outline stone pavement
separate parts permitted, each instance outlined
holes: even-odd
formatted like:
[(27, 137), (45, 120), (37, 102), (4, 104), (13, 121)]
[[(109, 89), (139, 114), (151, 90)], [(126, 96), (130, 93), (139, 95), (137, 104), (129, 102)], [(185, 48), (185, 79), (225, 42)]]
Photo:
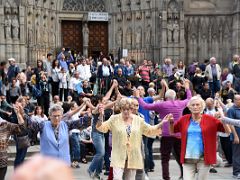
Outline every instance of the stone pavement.
[[(154, 155), (155, 163), (155, 172), (149, 173), (149, 179), (152, 180), (161, 180), (162, 171), (161, 170), (161, 165), (159, 148), (160, 144), (159, 140), (155, 140), (153, 146)], [(216, 180), (228, 180), (233, 179), (232, 176), (232, 170), (231, 166), (230, 168), (219, 167), (215, 169), (217, 169), (218, 173), (214, 174), (210, 174), (209, 180), (210, 179), (211, 180), (215, 179)], [(74, 177), (75, 175), (76, 180), (90, 180), (89, 175), (88, 177), (87, 169), (90, 163), (90, 162), (88, 164), (80, 164), (81, 168), (79, 169), (73, 169)], [(10, 166), (8, 168), (7, 176), (6, 180), (8, 180), (11, 173), (13, 173), (13, 168), (12, 166), (15, 156), (16, 149), (14, 144), (13, 144), (9, 146), (8, 150), (9, 158), (9, 162)], [(171, 160), (170, 163), (170, 170), (171, 180), (177, 180), (179, 176), (179, 168), (175, 160)], [(30, 159), (33, 154), (38, 153), (39, 153), (40, 149), (40, 148), (39, 144), (35, 146), (31, 146), (28, 150), (27, 158), (25, 159)], [(102, 176), (104, 180), (108, 179), (107, 178), (106, 176)], [(92, 157), (88, 157), (89, 162), (91, 158)]]
[[(232, 170), (232, 168), (228, 168), (221, 167), (217, 168), (218, 173), (214, 174), (210, 174), (209, 180), (231, 180), (232, 178), (231, 174)], [(81, 168), (79, 169), (73, 169), (73, 172), (76, 180), (91, 180), (88, 175), (87, 170), (88, 167), (90, 163), (86, 164), (80, 164)], [(155, 168), (155, 172), (149, 173), (149, 179), (152, 180), (161, 180), (161, 169), (160, 160), (156, 160), (155, 162), (156, 166)], [(173, 180), (177, 180), (179, 175), (179, 169), (177, 163), (174, 161), (176, 160), (171, 160), (170, 163), (170, 172), (172, 179)], [(8, 169), (6, 180), (8, 180), (11, 173), (13, 173), (13, 168), (11, 165)], [(108, 179), (107, 178), (106, 176), (102, 176), (104, 180)]]

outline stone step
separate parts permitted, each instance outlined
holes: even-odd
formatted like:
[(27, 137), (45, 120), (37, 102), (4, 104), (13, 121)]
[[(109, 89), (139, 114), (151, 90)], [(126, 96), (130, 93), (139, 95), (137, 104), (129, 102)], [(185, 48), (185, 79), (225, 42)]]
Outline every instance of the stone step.
[[(9, 143), (8, 152), (8, 157), (9, 157), (8, 161), (9, 165), (13, 165), (16, 153), (16, 150), (15, 143), (16, 142), (12, 141)], [(154, 160), (159, 160), (161, 158), (160, 151), (160, 143), (158, 139), (154, 141), (153, 146), (153, 156)], [(28, 149), (27, 156), (26, 154), (26, 159), (30, 159), (32, 155), (36, 154), (40, 152), (40, 145), (33, 145), (35, 146), (30, 146)], [(93, 156), (88, 156), (86, 157), (88, 162), (90, 162), (92, 160)]]

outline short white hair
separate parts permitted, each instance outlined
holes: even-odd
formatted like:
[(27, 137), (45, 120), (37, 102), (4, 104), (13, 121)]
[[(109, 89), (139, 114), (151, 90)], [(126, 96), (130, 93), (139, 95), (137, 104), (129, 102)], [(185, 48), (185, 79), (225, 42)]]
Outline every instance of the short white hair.
[(214, 60), (216, 60), (216, 58), (215, 57), (211, 57), (210, 60), (210, 62)]
[(202, 110), (201, 108), (201, 112), (203, 112), (203, 110), (204, 110), (206, 105), (204, 100), (199, 96), (197, 95), (198, 96), (193, 96), (189, 101), (187, 105), (188, 109), (194, 101), (196, 101), (200, 102)]
[(60, 111), (61, 111), (61, 114), (63, 114), (63, 110), (64, 111), (62, 107), (63, 106), (57, 105), (59, 104), (56, 104), (52, 105), (49, 109), (49, 115), (51, 116), (53, 112)]
[(168, 89), (165, 94), (165, 97), (166, 99), (175, 100), (176, 96), (176, 92), (174, 90), (170, 89)]

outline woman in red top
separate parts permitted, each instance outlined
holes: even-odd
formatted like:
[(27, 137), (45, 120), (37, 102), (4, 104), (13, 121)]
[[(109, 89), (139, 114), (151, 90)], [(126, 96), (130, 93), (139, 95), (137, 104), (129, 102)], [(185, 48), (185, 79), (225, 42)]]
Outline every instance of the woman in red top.
[(208, 179), (208, 174), (211, 164), (216, 164), (216, 139), (218, 131), (223, 132), (230, 133), (228, 126), (224, 125), (217, 119), (213, 117), (208, 115), (202, 114), (205, 104), (204, 100), (198, 96), (193, 96), (188, 103), (188, 107), (192, 113), (184, 116), (182, 116), (174, 125), (172, 120), (170, 123), (170, 132), (174, 133), (181, 132), (181, 155), (180, 159), (183, 166), (183, 180), (193, 180), (195, 175), (196, 169), (197, 168), (199, 173), (198, 174), (198, 179), (204, 180)]

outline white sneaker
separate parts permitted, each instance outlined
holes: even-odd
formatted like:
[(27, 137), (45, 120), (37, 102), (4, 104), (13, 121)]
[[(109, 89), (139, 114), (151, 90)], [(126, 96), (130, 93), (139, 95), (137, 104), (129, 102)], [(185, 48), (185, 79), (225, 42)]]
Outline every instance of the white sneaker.
[(148, 174), (147, 176), (145, 173), (145, 180), (149, 180)]

